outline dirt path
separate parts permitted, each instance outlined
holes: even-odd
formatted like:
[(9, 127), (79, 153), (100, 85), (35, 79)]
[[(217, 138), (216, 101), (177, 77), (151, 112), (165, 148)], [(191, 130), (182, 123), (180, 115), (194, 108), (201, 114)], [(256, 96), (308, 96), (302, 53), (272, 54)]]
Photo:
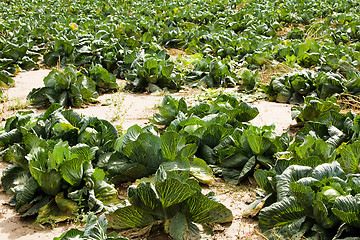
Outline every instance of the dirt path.
[[(99, 99), (100, 104), (94, 105), (89, 105), (84, 108), (75, 110), (87, 116), (96, 116), (100, 118), (109, 120), (114, 124), (121, 124), (124, 130), (135, 124), (143, 126), (149, 122), (149, 119), (155, 111), (154, 106), (160, 104), (163, 96), (157, 96), (146, 94), (132, 94), (120, 92), (118, 93), (102, 95)], [(212, 239), (263, 239), (258, 233), (256, 220), (242, 218), (241, 214), (245, 206), (253, 200), (254, 196), (253, 188), (255, 187), (254, 183), (249, 182), (239, 186), (235, 186), (224, 182), (218, 178), (211, 187), (204, 187), (204, 191), (214, 191), (217, 197), (229, 208), (233, 211), (234, 219), (232, 223), (225, 226), (217, 226), (217, 230)], [(70, 227), (68, 224), (63, 224), (56, 228), (43, 227), (33, 224), (34, 219), (23, 219), (9, 206), (4, 204), (9, 201), (9, 196), (4, 191), (0, 191), (0, 240), (13, 240), (52, 239), (60, 234), (66, 229)], [(291, 120), (290, 113), (290, 105), (265, 102), (266, 101), (260, 101), (253, 104), (259, 108), (260, 113), (258, 117), (251, 121), (254, 125), (262, 126), (263, 125), (275, 124), (277, 133), (281, 133), (288, 128), (289, 125), (295, 122)], [(20, 73), (15, 79), (16, 86), (7, 91), (9, 99), (19, 98), (24, 100), (33, 87), (41, 87), (43, 84), (42, 80), (49, 72), (49, 70), (40, 70), (32, 72)], [(189, 96), (196, 94), (196, 92), (190, 93), (181, 93), (173, 94), (174, 97)], [(0, 161), (0, 172), (6, 168), (7, 164)]]
[(253, 125), (260, 126), (269, 125), (274, 124), (276, 133), (280, 134), (287, 130), (290, 125), (296, 124), (296, 121), (291, 119), (291, 105), (272, 102), (263, 101), (259, 101), (252, 104), (257, 107), (260, 113), (256, 118), (250, 121)]
[(8, 88), (7, 93), (9, 98), (17, 98), (26, 99), (26, 97), (30, 91), (34, 88), (38, 88), (44, 86), (43, 82), (43, 78), (47, 76), (49, 74), (50, 70), (46, 69), (39, 69), (41, 70), (26, 72), (22, 72), (20, 73), (14, 78), (15, 82), (15, 87), (13, 88)]
[[(98, 99), (101, 104), (88, 105), (80, 109), (76, 109), (74, 110), (86, 116), (96, 116), (102, 119), (106, 119), (115, 124), (122, 124), (124, 130), (135, 124), (143, 126), (149, 122), (148, 120), (156, 111), (154, 106), (160, 104), (164, 96), (145, 94), (133, 94), (122, 92), (117, 92), (119, 93), (101, 95)], [(258, 126), (275, 124), (276, 130), (277, 133), (281, 133), (288, 128), (289, 125), (296, 123), (291, 118), (291, 105), (286, 104), (282, 104), (264, 101), (252, 103), (258, 108), (260, 113), (251, 123)], [(9, 99), (19, 98), (25, 100), (28, 93), (34, 88), (43, 86), (43, 78), (51, 71), (46, 69), (40, 69), (42, 70), (21, 73), (14, 78), (15, 82), (15, 88), (11, 88), (6, 91)], [(173, 97), (192, 96), (202, 92), (194, 91), (190, 93), (178, 93), (172, 94)], [(37, 108), (33, 110), (38, 112)]]

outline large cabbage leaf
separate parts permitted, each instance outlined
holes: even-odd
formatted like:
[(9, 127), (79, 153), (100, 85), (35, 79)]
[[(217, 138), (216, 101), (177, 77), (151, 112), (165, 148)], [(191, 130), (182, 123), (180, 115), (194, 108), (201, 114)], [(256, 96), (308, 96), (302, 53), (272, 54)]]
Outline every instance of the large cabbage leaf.
[(347, 144), (347, 145), (341, 147), (339, 153), (340, 151), (340, 157), (338, 160), (341, 166), (347, 174), (348, 173), (360, 173), (360, 164), (358, 156), (359, 156), (360, 152), (360, 141), (355, 141), (355, 142)]
[[(259, 218), (259, 225), (261, 229), (266, 230), (274, 227), (278, 227), (282, 226), (286, 224), (290, 224), (296, 221), (301, 219), (303, 222), (305, 219), (306, 211), (301, 205), (297, 203), (296, 199), (293, 197), (287, 197), (289, 198), (284, 198), (280, 201), (275, 203), (270, 206), (264, 208), (260, 211)], [(295, 234), (296, 231), (290, 233), (289, 237)]]
[(350, 195), (346, 196), (341, 196), (335, 199), (334, 206), (333, 204), (332, 212), (340, 219), (344, 222), (352, 226), (359, 228), (360, 226), (360, 209), (359, 200), (360, 200), (358, 196), (353, 196)]

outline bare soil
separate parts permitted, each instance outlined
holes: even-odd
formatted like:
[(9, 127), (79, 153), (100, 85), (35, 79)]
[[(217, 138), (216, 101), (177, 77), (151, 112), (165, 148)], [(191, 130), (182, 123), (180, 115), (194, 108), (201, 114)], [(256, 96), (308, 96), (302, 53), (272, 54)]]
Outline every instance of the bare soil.
[[(244, 184), (237, 186), (226, 183), (221, 179), (216, 179), (212, 185), (203, 187), (204, 192), (214, 191), (218, 199), (233, 211), (234, 218), (233, 222), (225, 225), (216, 225), (212, 226), (215, 230), (215, 234), (207, 239), (217, 239), (221, 240), (230, 239), (263, 239), (257, 227), (257, 220), (254, 218), (243, 218), (242, 213), (247, 204), (251, 203), (255, 197), (254, 189), (256, 188), (256, 184), (254, 180), (250, 178)], [(156, 110), (154, 106), (160, 104), (163, 96), (146, 94), (133, 94), (120, 92), (118, 93), (108, 94), (102, 95), (99, 99), (99, 104), (92, 105), (88, 105), (84, 108), (75, 110), (87, 116), (95, 116), (112, 121), (112, 123), (121, 125), (124, 130), (135, 124), (142, 126), (149, 123), (149, 119)], [(73, 226), (72, 224), (68, 223), (59, 224), (56, 228), (34, 224), (34, 219), (30, 218), (22, 218), (7, 204), (11, 196), (0, 189), (0, 240), (7, 240), (52, 239), (59, 235), (65, 230)], [(254, 103), (258, 108), (260, 112), (258, 117), (251, 121), (254, 125), (264, 125), (275, 124), (277, 133), (281, 133), (294, 123), (290, 116), (290, 105), (273, 103), (262, 101)], [(15, 87), (7, 91), (9, 101), (15, 98), (26, 99), (27, 94), (35, 87), (41, 87), (43, 78), (49, 73), (49, 70), (40, 70), (36, 71), (21, 73), (15, 78)], [(188, 96), (192, 96), (199, 93), (197, 90), (184, 93), (171, 94), (175, 97)], [(5, 116), (11, 116), (15, 111), (9, 110), (1, 113), (0, 120)], [(0, 173), (4, 170), (8, 164), (4, 162), (0, 161)], [(125, 192), (125, 188), (120, 190)]]

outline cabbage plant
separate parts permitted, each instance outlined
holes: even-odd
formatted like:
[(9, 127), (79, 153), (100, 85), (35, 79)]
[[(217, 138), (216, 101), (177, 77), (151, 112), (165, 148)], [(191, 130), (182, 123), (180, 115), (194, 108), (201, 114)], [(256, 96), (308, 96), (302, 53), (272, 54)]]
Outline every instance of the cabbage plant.
[(253, 172), (256, 167), (260, 167), (268, 169), (273, 167), (275, 164), (275, 153), (285, 151), (289, 147), (290, 137), (287, 132), (279, 136), (275, 134), (275, 125), (269, 126), (258, 127), (250, 125), (248, 128), (241, 129), (237, 128), (223, 141), (219, 143), (219, 145), (214, 148), (215, 154), (218, 158), (218, 164), (220, 167), (222, 175), (226, 181), (234, 183), (239, 183), (246, 177)]
[(227, 123), (233, 126), (237, 126), (242, 124), (255, 118), (259, 113), (257, 108), (245, 102), (240, 102), (237, 98), (227, 94), (219, 94), (214, 100), (207, 102), (196, 102), (192, 106), (188, 106), (184, 99), (182, 98), (178, 100), (168, 95), (164, 97), (162, 104), (158, 108), (160, 113), (155, 113), (153, 116), (152, 122), (158, 125), (164, 125), (169, 126), (173, 120), (178, 119), (174, 122), (173, 127), (179, 125), (179, 121), (185, 122), (187, 118), (197, 117), (206, 119), (206, 115), (210, 119), (214, 117), (214, 114), (223, 114), (228, 116)]
[(213, 57), (209, 55), (204, 58), (195, 62), (194, 69), (187, 74), (185, 78), (185, 84), (194, 87), (208, 87), (212, 88), (217, 87), (234, 87), (239, 81), (239, 80), (235, 73), (232, 69), (230, 63), (229, 59), (222, 59), (218, 57)]
[(119, 200), (115, 188), (110, 184), (106, 183), (105, 174), (102, 170), (92, 167), (100, 154), (113, 150), (114, 143), (118, 135), (115, 127), (108, 122), (94, 117), (85, 118), (71, 110), (63, 111), (60, 105), (51, 105), (43, 114), (35, 114), (31, 111), (18, 111), (15, 116), (8, 118), (0, 133), (0, 153), (4, 160), (13, 164), (4, 170), (1, 182), (4, 189), (13, 196), (10, 202), (22, 216), (38, 215), (38, 222), (57, 222), (72, 218), (74, 213), (85, 211), (101, 212), (105, 205), (115, 203)]
[(174, 67), (175, 66), (173, 62), (169, 60), (170, 56), (164, 49), (158, 49), (154, 51), (153, 49), (150, 49), (146, 51), (143, 50), (138, 52), (136, 58), (132, 62), (130, 68), (130, 72), (126, 76), (127, 84), (126, 89), (134, 91), (138, 91), (142, 92), (147, 89), (152, 92), (159, 90), (161, 91), (164, 88), (178, 90), (181, 78)]
[(44, 78), (44, 87), (34, 89), (28, 94), (27, 98), (34, 107), (43, 107), (48, 105), (57, 103), (63, 106), (68, 106), (81, 107), (83, 100), (79, 87), (75, 85), (77, 81), (76, 69), (71, 67), (66, 67), (62, 73), (58, 70), (54, 69)]
[(134, 125), (128, 129), (124, 136), (117, 139), (114, 147), (116, 151), (107, 158), (104, 157), (99, 160), (98, 166), (102, 167), (106, 170), (110, 177), (112, 182), (119, 183), (127, 181), (131, 181), (154, 174), (161, 165), (167, 169), (177, 169), (189, 172), (200, 181), (207, 184), (213, 181), (211, 168), (207, 166), (204, 160), (193, 157), (197, 149), (196, 144), (188, 144), (185, 138), (178, 133), (173, 131), (165, 131), (159, 136), (156, 130), (150, 126), (144, 128)]
[(22, 145), (28, 134), (32, 134), (44, 140), (54, 139), (52, 140), (61, 139), (70, 143), (68, 145), (75, 145), (78, 143), (82, 143), (98, 147), (100, 151), (108, 151), (113, 149), (114, 143), (118, 136), (118, 133), (116, 129), (112, 124), (105, 120), (94, 117), (84, 117), (72, 110), (63, 110), (60, 104), (53, 104), (43, 114), (36, 114), (32, 111), (19, 111), (13, 116), (7, 119), (4, 127), (4, 131), (0, 132), (0, 149), (4, 149), (3, 153), (5, 161), (9, 156), (9, 161), (12, 159), (12, 154), (21, 155), (20, 152), (13, 151), (12, 148), (15, 148), (14, 144), (18, 144)]
[(215, 200), (212, 194), (204, 195), (201, 192), (201, 188), (195, 180), (189, 179), (189, 175), (183, 172), (172, 171), (166, 172), (161, 166), (156, 173), (154, 183), (148, 182), (142, 182), (137, 186), (130, 186), (128, 190), (128, 203), (124, 203), (117, 208), (111, 208), (106, 215), (109, 222), (109, 227), (116, 229), (124, 229), (138, 227), (142, 227), (157, 223), (163, 225), (164, 231), (170, 235), (174, 240), (187, 239), (200, 239), (200, 230), (196, 224), (217, 223), (224, 223), (232, 221), (233, 217), (232, 212), (222, 204)]
[(329, 143), (334, 147), (338, 147), (341, 143), (349, 141), (354, 137), (356, 137), (354, 130), (354, 124), (356, 121), (355, 119), (356, 115), (351, 111), (345, 114), (340, 113), (338, 110), (330, 109), (332, 110), (326, 111), (316, 118), (311, 121), (306, 122), (303, 128), (302, 128), (297, 132), (296, 139), (297, 142), (302, 142), (309, 134), (315, 137), (323, 140)]
[(327, 98), (326, 100), (322, 100), (318, 98), (314, 97), (305, 97), (303, 106), (295, 106), (291, 108), (291, 113), (292, 119), (296, 119), (297, 122), (310, 121), (318, 117), (322, 114), (331, 110), (335, 111), (340, 112), (341, 108), (337, 103), (337, 102), (336, 98)]
[(91, 162), (95, 159), (96, 147), (91, 147), (80, 143), (74, 146), (70, 147), (68, 143), (61, 140), (51, 140), (45, 141), (33, 135), (27, 135), (24, 144), (31, 148), (30, 152), (24, 158), (20, 158), (6, 169), (5, 169), (1, 178), (2, 185), (6, 191), (14, 195), (10, 203), (14, 205), (16, 210), (24, 216), (33, 215), (38, 215), (37, 222), (60, 222), (72, 217), (74, 213), (81, 211), (101, 212), (105, 204), (114, 204), (120, 202), (115, 187), (109, 184), (104, 181), (105, 173), (100, 169), (94, 169)]
[(301, 71), (296, 71), (289, 73), (277, 78), (273, 78), (269, 85), (266, 87), (266, 91), (272, 100), (283, 103), (302, 104), (306, 96), (315, 97), (325, 99), (332, 96), (337, 93), (341, 93), (346, 91), (345, 82), (341, 76), (337, 74), (321, 72), (316, 73), (316, 72), (308, 70), (303, 70)]
[(67, 66), (62, 72), (54, 68), (44, 79), (44, 87), (35, 88), (28, 94), (27, 98), (32, 106), (39, 108), (48, 106), (51, 104), (59, 104), (62, 106), (71, 106), (79, 108), (83, 102), (88, 102), (92, 103), (96, 102), (100, 91), (100, 93), (112, 90), (116, 90), (118, 87), (115, 76), (111, 74), (105, 69), (98, 65), (92, 65), (89, 69), (78, 72), (75, 67)]
[(262, 209), (259, 214), (259, 227), (269, 239), (277, 239), (300, 238), (304, 237), (312, 239), (346, 239), (346, 237), (355, 237), (354, 233), (359, 229), (359, 213), (358, 200), (360, 177), (359, 175), (346, 175), (337, 161), (334, 162), (321, 164), (315, 167), (295, 165), (290, 166), (283, 172), (279, 174), (263, 171), (256, 172), (255, 177), (261, 187), (274, 196), (267, 201), (267, 206)]

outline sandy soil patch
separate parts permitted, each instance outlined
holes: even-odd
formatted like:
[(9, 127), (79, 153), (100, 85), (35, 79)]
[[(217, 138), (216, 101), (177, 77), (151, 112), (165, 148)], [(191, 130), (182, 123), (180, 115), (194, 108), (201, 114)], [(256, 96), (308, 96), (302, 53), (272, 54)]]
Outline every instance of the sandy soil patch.
[(288, 129), (290, 125), (296, 124), (296, 121), (291, 119), (291, 105), (272, 102), (259, 101), (252, 104), (257, 107), (259, 111), (259, 115), (254, 119), (250, 121), (253, 125), (260, 126), (275, 124), (275, 130), (277, 134), (281, 134)]
[(14, 77), (15, 83), (15, 87), (13, 88), (8, 88), (7, 93), (9, 98), (18, 98), (25, 99), (28, 94), (32, 89), (33, 88), (37, 88), (42, 87), (44, 86), (43, 79), (43, 78), (47, 76), (51, 70), (45, 69), (39, 69), (41, 70), (27, 72), (23, 72)]

